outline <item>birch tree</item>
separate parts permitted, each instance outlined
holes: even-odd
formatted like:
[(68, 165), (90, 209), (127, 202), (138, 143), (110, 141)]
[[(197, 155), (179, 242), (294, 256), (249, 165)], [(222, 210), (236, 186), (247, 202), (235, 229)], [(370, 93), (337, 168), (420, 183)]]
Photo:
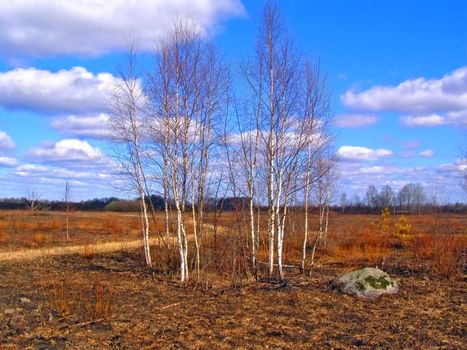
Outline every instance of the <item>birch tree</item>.
[[(464, 192), (467, 193), (467, 167), (465, 166), (463, 167), (461, 167), (460, 171), (461, 173), (459, 179), (459, 183)], [(461, 160), (462, 158), (464, 162), (467, 161), (467, 145), (465, 145), (463, 151), (462, 153), (461, 151)], [(464, 137), (464, 142), (466, 142), (467, 140), (467, 136)]]
[(68, 180), (65, 183), (65, 187), (63, 192), (63, 196), (62, 198), (64, 203), (64, 207), (66, 215), (66, 238), (68, 241), (69, 237), (69, 212), (70, 208), (71, 190), (71, 186)]
[[(253, 165), (257, 167), (261, 177), (265, 179), (267, 191), (266, 202), (267, 206), (268, 258), (269, 275), (273, 277), (276, 260), (279, 278), (284, 279), (283, 264), (283, 249), (288, 209), (291, 199), (302, 187), (298, 185), (296, 178), (311, 168), (311, 160), (315, 150), (311, 144), (316, 141), (316, 119), (313, 111), (327, 104), (318, 102), (326, 99), (325, 89), (319, 89), (322, 83), (322, 77), (314, 77), (311, 67), (304, 64), (301, 53), (287, 35), (287, 31), (277, 6), (267, 2), (259, 21), (258, 34), (255, 55), (243, 70), (247, 83), (251, 109), (258, 108), (256, 112), (248, 114), (257, 118), (256, 128), (259, 132), (258, 159), (253, 152), (242, 156), (249, 161), (244, 164), (251, 170)], [(246, 145), (242, 139), (243, 149), (255, 151), (253, 138)], [(305, 180), (305, 191), (309, 191), (311, 176), (309, 173)], [(254, 236), (254, 225), (250, 223), (250, 230)], [(253, 184), (250, 177), (248, 181)], [(250, 209), (250, 222), (252, 215)]]
[(139, 198), (141, 227), (145, 260), (147, 266), (152, 267), (152, 261), (149, 240), (149, 227), (148, 212), (145, 199), (147, 186), (143, 166), (142, 136), (141, 123), (141, 113), (144, 103), (144, 97), (141, 86), (140, 76), (137, 69), (137, 47), (135, 41), (132, 40), (128, 46), (124, 64), (119, 69), (118, 79), (116, 81), (113, 94), (110, 99), (111, 125), (111, 138), (116, 142), (115, 146), (116, 158), (120, 165), (123, 171), (129, 178), (136, 188)]
[(329, 221), (329, 215), (330, 205), (334, 191), (333, 190), (333, 186), (335, 185), (337, 178), (337, 173), (335, 168), (336, 162), (335, 155), (327, 147), (320, 152), (316, 166), (317, 177), (316, 190), (316, 197), (319, 214), (319, 225), (312, 248), (310, 265), (313, 266), (315, 261), (315, 255), (318, 245), (322, 239), (326, 240), (327, 236)]
[(282, 210), (287, 203), (290, 188), (291, 172), (295, 165), (294, 160), (296, 154), (289, 146), (301, 143), (299, 135), (293, 133), (299, 129), (294, 118), (297, 114), (298, 88), (299, 77), (297, 68), (300, 62), (300, 58), (291, 41), (287, 38), (278, 7), (269, 2), (264, 8), (259, 22), (257, 43), (255, 55), (245, 74), (247, 78), (250, 97), (258, 109), (256, 113), (259, 119), (258, 126), (260, 132), (262, 166), (266, 177), (267, 191), (268, 222), (267, 226), (268, 236), (268, 257), (269, 275), (273, 276), (275, 251), (277, 247), (278, 270), (281, 278), (283, 277), (282, 266), (282, 252), (283, 232), (286, 215), (286, 209)]
[(25, 202), (26, 207), (32, 212), (36, 211), (38, 207), (38, 204), (41, 198), (41, 193), (38, 191), (33, 189), (29, 189), (28, 188), (26, 197)]
[(156, 56), (155, 68), (150, 77), (151, 100), (153, 105), (152, 120), (153, 140), (160, 144), (159, 153), (162, 163), (162, 182), (164, 187), (166, 235), (169, 229), (168, 200), (171, 195), (176, 212), (176, 227), (180, 259), (181, 281), (185, 282), (189, 278), (187, 229), (185, 222), (185, 215), (188, 202), (190, 206), (193, 234), (195, 245), (195, 266), (198, 278), (201, 266), (201, 242), (203, 226), (204, 202), (212, 153), (215, 148), (217, 135), (215, 128), (218, 124), (218, 119), (222, 117), (228, 93), (228, 69), (223, 62), (218, 51), (213, 44), (204, 41), (194, 25), (186, 22), (177, 22), (171, 30), (169, 36), (158, 44)]
[(320, 154), (332, 140), (328, 132), (327, 128), (330, 118), (330, 95), (326, 83), (326, 75), (321, 72), (319, 61), (314, 65), (309, 62), (306, 65), (306, 87), (305, 114), (305, 119), (307, 124), (306, 147), (305, 167), (304, 202), (304, 232), (300, 268), (303, 273), (305, 269), (306, 251), (308, 245), (309, 229), (309, 215), (310, 195), (311, 187), (325, 175), (324, 168), (320, 171), (312, 172), (319, 164), (318, 160)]

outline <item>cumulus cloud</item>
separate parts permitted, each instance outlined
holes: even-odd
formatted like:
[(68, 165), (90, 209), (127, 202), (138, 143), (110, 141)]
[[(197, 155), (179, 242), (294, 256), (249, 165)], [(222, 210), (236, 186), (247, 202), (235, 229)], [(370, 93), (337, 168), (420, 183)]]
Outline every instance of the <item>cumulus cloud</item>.
[(396, 86), (376, 86), (362, 92), (347, 91), (344, 95), (341, 96), (341, 100), (347, 107), (358, 110), (373, 111), (389, 111), (400, 112), (410, 114), (429, 114), (444, 111), (458, 111), (467, 109), (467, 67), (462, 67), (446, 75), (439, 79), (431, 79), (419, 78), (405, 81)]
[(377, 160), (383, 157), (392, 156), (393, 152), (389, 150), (381, 148), (377, 149), (372, 149), (364, 147), (356, 146), (341, 146), (337, 152), (337, 154), (341, 159), (349, 161), (366, 161)]
[(82, 67), (75, 67), (69, 70), (61, 70), (54, 72), (32, 68), (25, 69), (19, 68), (0, 74), (0, 105), (9, 109), (19, 109), (30, 110), (45, 113), (64, 114), (100, 112), (105, 109), (118, 79), (108, 73), (93, 74)]
[(451, 112), (447, 113), (445, 117), (447, 123), (451, 123), (459, 126), (466, 127), (467, 125), (467, 109), (461, 111)]
[(16, 169), (17, 172), (22, 173), (27, 173), (36, 172), (45, 173), (50, 169), (44, 166), (32, 164), (23, 164), (25, 165), (18, 166)]
[(432, 127), (436, 126), (449, 124), (453, 124), (457, 126), (467, 126), (467, 110), (464, 111), (452, 112), (447, 113), (443, 116), (438, 114), (424, 115), (414, 116), (402, 116), (400, 119), (401, 124), (410, 127)]
[(17, 160), (14, 158), (2, 156), (0, 156), (0, 167), (12, 167), (16, 165), (17, 164)]
[(2, 26), (0, 33), (0, 55), (7, 57), (14, 55), (18, 57), (44, 57), (63, 54), (98, 55), (123, 47), (125, 38), (131, 33), (138, 38), (143, 49), (152, 49), (156, 40), (164, 36), (175, 19), (195, 21), (201, 32), (207, 35), (215, 31), (222, 21), (228, 17), (244, 15), (245, 11), (240, 0), (179, 0), (175, 1), (159, 0), (142, 0), (138, 1), (124, 0), (103, 1), (99, 0), (13, 0), (0, 1), (0, 22)]
[(95, 181), (103, 180), (111, 178), (111, 175), (109, 173), (99, 172), (94, 172), (78, 170), (67, 169), (54, 167), (49, 167), (32, 164), (26, 164), (17, 167), (14, 171), (14, 174), (21, 177), (27, 177), (29, 178), (40, 177), (38, 178), (47, 177), (50, 179), (71, 179), (84, 181), (97, 180)]
[(342, 164), (339, 165), (341, 176), (339, 181), (344, 188), (352, 189), (355, 190), (361, 194), (364, 194), (369, 185), (372, 184), (378, 187), (385, 185), (390, 185), (395, 189), (400, 187), (404, 184), (410, 182), (415, 173), (420, 174), (420, 169), (398, 167), (391, 165), (382, 165), (362, 166), (357, 163), (350, 163)]
[(421, 151), (419, 154), (420, 156), (425, 157), (433, 157), (434, 155), (434, 151), (430, 149), (428, 149)]
[(443, 125), (447, 123), (445, 118), (441, 116), (436, 114), (431, 114), (433, 115), (419, 116), (407, 116), (401, 117), (400, 121), (403, 125), (412, 127), (415, 126), (422, 126), (429, 127)]
[(106, 138), (108, 136), (109, 128), (109, 114), (101, 113), (96, 115), (78, 116), (73, 115), (63, 118), (59, 118), (54, 120), (51, 125), (57, 131), (64, 135), (74, 137), (84, 137), (100, 139)]
[(384, 174), (388, 173), (387, 168), (386, 168), (382, 166), (371, 166), (373, 167), (368, 167), (360, 168), (359, 171), (360, 174)]
[(62, 167), (58, 164), (39, 164), (27, 163), (15, 167), (7, 172), (0, 172), (0, 180), (2, 184), (2, 191), (3, 195), (17, 196), (24, 192), (24, 188), (33, 188), (43, 193), (45, 199), (60, 199), (66, 180), (70, 183), (72, 187), (74, 200), (90, 199), (90, 193), (94, 196), (99, 197), (115, 195), (115, 186), (118, 184), (119, 178), (115, 176), (115, 171), (110, 167), (84, 167), (80, 168)]
[(340, 127), (347, 128), (360, 128), (366, 126), (372, 125), (378, 122), (377, 116), (372, 114), (343, 114), (333, 117), (334, 124)]
[[(379, 190), (384, 185), (389, 185), (396, 191), (410, 182), (423, 184), (428, 195), (442, 189), (451, 196), (450, 200), (465, 200), (465, 195), (460, 187), (458, 183), (458, 179), (467, 169), (467, 159), (459, 159), (451, 163), (447, 163), (429, 167), (417, 166), (413, 166), (413, 163), (402, 164), (398, 164), (387, 161), (366, 166), (355, 162), (340, 163), (338, 166), (341, 175), (338, 181), (342, 189), (348, 194), (353, 192), (363, 196), (369, 185), (375, 185)], [(450, 201), (447, 198), (443, 201)]]
[(437, 169), (436, 169), (438, 173), (445, 175), (451, 175), (458, 176), (462, 174), (467, 171), (467, 159), (459, 159), (452, 163), (447, 163), (439, 165)]
[(75, 139), (64, 139), (53, 144), (35, 148), (30, 151), (28, 155), (29, 158), (37, 162), (48, 163), (72, 163), (76, 164), (81, 163), (89, 165), (94, 164), (105, 163), (106, 159), (104, 155), (100, 149), (91, 145), (86, 141)]
[(0, 131), (0, 150), (4, 151), (7, 150), (12, 150), (15, 148), (15, 144), (11, 137), (5, 132), (4, 131)]

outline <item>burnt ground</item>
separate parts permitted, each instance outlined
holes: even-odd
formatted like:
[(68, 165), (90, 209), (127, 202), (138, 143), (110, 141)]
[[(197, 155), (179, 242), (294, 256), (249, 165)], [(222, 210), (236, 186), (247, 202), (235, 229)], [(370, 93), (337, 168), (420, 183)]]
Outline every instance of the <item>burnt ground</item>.
[(208, 288), (192, 286), (182, 287), (173, 279), (153, 275), (143, 268), (139, 254), (124, 252), (90, 256), (75, 255), (24, 262), (1, 262), (0, 270), (0, 349), (284, 349), (466, 349), (466, 275), (459, 275), (449, 280), (439, 278), (422, 271), (409, 271), (399, 266), (387, 266), (386, 270), (400, 283), (400, 293), (395, 296), (384, 296), (376, 300), (362, 300), (330, 290), (330, 283), (337, 275), (349, 269), (338, 265), (318, 266), (309, 277), (290, 273), (286, 285), (263, 282), (251, 282), (233, 286), (227, 283)]

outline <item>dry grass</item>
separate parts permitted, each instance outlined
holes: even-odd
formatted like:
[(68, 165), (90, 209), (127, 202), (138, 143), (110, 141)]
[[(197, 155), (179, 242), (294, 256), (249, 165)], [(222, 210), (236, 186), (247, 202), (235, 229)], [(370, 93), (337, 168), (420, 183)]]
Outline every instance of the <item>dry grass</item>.
[(49, 315), (61, 319), (76, 319), (89, 321), (99, 319), (111, 317), (113, 297), (112, 289), (101, 281), (96, 280), (90, 285), (64, 279), (60, 279), (55, 276), (50, 276), (47, 281), (40, 281), (41, 288)]
[(6, 210), (0, 212), (0, 249), (35, 248), (62, 245), (90, 244), (99, 242), (133, 240), (139, 237), (138, 218), (134, 214), (97, 212), (70, 212), (69, 217), (70, 240), (66, 240), (66, 224), (64, 212), (38, 212)]
[(42, 280), (41, 287), (45, 300), (47, 306), (50, 314), (62, 318), (67, 317), (73, 307), (73, 300), (70, 294), (70, 290), (66, 287), (64, 282), (59, 280), (54, 277), (46, 282)]
[[(442, 276), (447, 276), (454, 272), (463, 272), (465, 268), (466, 241), (461, 238), (467, 223), (465, 216), (445, 215), (438, 214), (434, 220), (433, 215), (409, 216), (404, 224), (400, 217), (386, 217), (383, 224), (379, 215), (342, 215), (331, 212), (329, 233), (319, 244), (317, 252), (317, 263), (331, 261), (350, 266), (369, 265), (381, 265), (385, 260), (408, 256), (416, 263), (423, 261), (429, 265), (432, 273)], [(5, 249), (9, 251), (27, 248), (49, 248), (57, 246), (85, 246), (77, 253), (86, 259), (90, 258), (99, 250), (95, 244), (128, 242), (140, 239), (139, 220), (137, 215), (129, 213), (91, 213), (71, 212), (70, 217), (70, 240), (66, 240), (64, 228), (64, 213), (42, 213), (36, 214), (24, 211), (2, 211), (0, 215), (0, 250)], [(241, 279), (251, 280), (249, 253), (248, 223), (243, 212), (224, 212), (219, 218), (208, 213), (203, 226), (202, 247), (202, 279), (208, 281), (214, 276), (218, 276), (217, 280), (231, 280), (233, 284), (240, 283)], [(302, 211), (291, 211), (288, 220), (284, 245), (285, 264), (298, 265), (300, 260), (304, 227)], [(165, 275), (177, 274), (178, 260), (176, 237), (169, 238), (170, 254), (160, 242), (153, 247), (153, 253), (156, 257), (156, 268)], [(267, 230), (261, 229), (259, 236), (258, 260), (264, 262), (268, 261)], [(308, 246), (312, 245), (318, 225), (317, 216), (314, 212), (310, 216), (310, 232)], [(410, 235), (411, 240), (403, 240), (407, 235), (396, 234), (402, 226), (412, 227)], [(157, 230), (163, 231), (163, 213), (157, 215)], [(188, 234), (193, 231), (189, 214), (185, 220)], [(266, 213), (261, 214), (261, 227), (266, 228)], [(260, 274), (266, 274), (265, 266), (260, 263)], [(193, 240), (189, 247), (192, 256), (195, 249)], [(190, 267), (194, 270), (194, 260), (190, 259)]]
[(10, 236), (8, 232), (7, 233), (8, 226), (6, 222), (4, 221), (0, 221), (0, 245), (4, 245), (8, 244), (10, 240)]
[(34, 234), (33, 232), (31, 243), (32, 246), (36, 246), (38, 247), (46, 245), (52, 242), (53, 240), (52, 235), (49, 233), (45, 234), (40, 232), (35, 232)]
[[(70, 218), (71, 238), (66, 242), (61, 226), (63, 213), (30, 214), (23, 212), (0, 212), (0, 302), (0, 348), (86, 348), (107, 349), (128, 348), (263, 349), (298, 349), (361, 348), (365, 349), (432, 348), (456, 349), (465, 346), (465, 324), (460, 317), (465, 297), (466, 216), (438, 216), (435, 227), (431, 216), (408, 216), (407, 221), (413, 228), (413, 239), (401, 245), (392, 229), (381, 229), (379, 216), (331, 214), (330, 231), (318, 248), (315, 265), (309, 274), (299, 274), (295, 268), (286, 271), (289, 288), (276, 284), (255, 281), (249, 269), (248, 222), (236, 213), (223, 213), (217, 220), (209, 213), (203, 226), (201, 275), (198, 281), (194, 268), (194, 241), (189, 242), (191, 282), (183, 286), (178, 283), (178, 255), (175, 237), (169, 239), (170, 253), (154, 237), (152, 250), (156, 264), (152, 272), (144, 267), (138, 219), (133, 215), (109, 213), (72, 213)], [(355, 267), (381, 265), (385, 262), (384, 268), (401, 283), (401, 293), (396, 297), (385, 297), (369, 302), (331, 292), (329, 285), (336, 276)], [(304, 225), (299, 212), (294, 212), (288, 222), (284, 250), (287, 264), (299, 264)], [(258, 260), (267, 261), (266, 231), (261, 230)], [(317, 219), (314, 213), (310, 219), (310, 245), (317, 227)], [(385, 226), (393, 229), (399, 218), (391, 217)], [(259, 277), (267, 277), (266, 266), (260, 265)], [(260, 225), (265, 228), (266, 218), (263, 212)], [(158, 219), (158, 228), (163, 223), (162, 214)], [(20, 297), (25, 297), (31, 301), (23, 304)], [(186, 220), (190, 232), (191, 220)], [(428, 266), (418, 270), (418, 265)]]
[(462, 273), (466, 271), (467, 237), (464, 235), (428, 234), (418, 234), (413, 240), (410, 246), (410, 250), (415, 261), (427, 261), (434, 272), (443, 277), (452, 277), (457, 273)]
[[(209, 349), (339, 349), (465, 349), (465, 322), (462, 317), (465, 297), (465, 283), (460, 278), (451, 281), (423, 276), (391, 273), (401, 284), (401, 294), (368, 301), (342, 295), (330, 290), (329, 283), (336, 276), (347, 270), (347, 266), (316, 266), (311, 276), (294, 274), (288, 275), (289, 289), (275, 284), (251, 281), (233, 286), (214, 286), (206, 290), (192, 283), (182, 288), (175, 278), (153, 277), (144, 267), (138, 253), (115, 252), (84, 259), (77, 255), (18, 264), (1, 262), (0, 297), (3, 307), (0, 311), (0, 345), (6, 349)], [(21, 303), (19, 297), (27, 297), (31, 302)]]

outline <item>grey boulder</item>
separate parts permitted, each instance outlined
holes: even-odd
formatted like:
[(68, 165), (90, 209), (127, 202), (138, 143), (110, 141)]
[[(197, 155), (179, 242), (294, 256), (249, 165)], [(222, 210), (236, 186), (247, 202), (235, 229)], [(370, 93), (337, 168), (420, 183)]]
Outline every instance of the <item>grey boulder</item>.
[(356, 295), (359, 297), (372, 299), (377, 298), (381, 295), (386, 294), (396, 294), (399, 290), (396, 281), (392, 280), (388, 274), (383, 271), (376, 268), (364, 268), (351, 272), (347, 273), (337, 278), (333, 283), (333, 288), (336, 289), (345, 294), (351, 294)]

